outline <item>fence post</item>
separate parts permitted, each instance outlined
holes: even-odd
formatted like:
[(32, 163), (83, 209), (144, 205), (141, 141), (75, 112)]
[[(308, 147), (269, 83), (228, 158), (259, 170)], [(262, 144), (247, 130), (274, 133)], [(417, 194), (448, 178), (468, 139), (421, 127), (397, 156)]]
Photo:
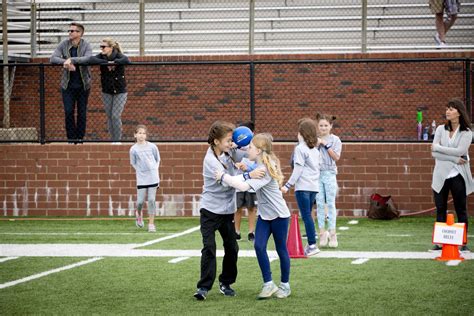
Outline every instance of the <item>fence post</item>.
[(255, 0), (250, 0), (249, 17), (249, 53), (250, 55), (254, 53), (254, 40), (255, 20)]
[[(3, 103), (4, 111), (3, 124), (3, 128), (10, 128), (10, 117), (9, 100), (10, 102), (9, 93), (9, 69), (8, 65), (6, 66), (3, 66)], [(3, 33), (2, 31), (3, 49), (3, 63), (8, 64), (8, 20), (7, 13), (8, 9), (6, 0), (2, 0), (2, 25)]]
[(471, 122), (472, 120), (472, 115), (471, 96), (471, 88), (472, 90), (471, 81), (471, 75), (472, 77), (471, 68), (471, 62), (469, 58), (466, 61), (465, 71), (466, 73), (465, 86), (466, 84), (465, 91), (466, 107), (468, 112), (470, 116)]
[(367, 10), (368, 12), (367, 4), (367, 0), (362, 0), (362, 18), (361, 37), (362, 35), (361, 42), (361, 49), (362, 53), (368, 52), (367, 51)]
[(251, 121), (255, 123), (255, 64), (252, 62), (250, 62), (250, 117)]
[(37, 55), (37, 48), (36, 43), (37, 45), (37, 39), (36, 35), (37, 31), (37, 19), (36, 21), (37, 13), (37, 7), (35, 1), (36, 0), (32, 0), (31, 4), (30, 19), (30, 51), (31, 49), (30, 54), (31, 58), (35, 58)]
[(40, 104), (39, 102), (40, 110), (40, 142), (41, 144), (45, 144), (45, 95), (45, 87), (44, 64), (41, 63), (39, 67), (39, 84), (40, 84), (39, 88), (40, 98), (39, 97)]
[(139, 52), (140, 56), (144, 56), (145, 54), (145, 0), (140, 0), (139, 3)]

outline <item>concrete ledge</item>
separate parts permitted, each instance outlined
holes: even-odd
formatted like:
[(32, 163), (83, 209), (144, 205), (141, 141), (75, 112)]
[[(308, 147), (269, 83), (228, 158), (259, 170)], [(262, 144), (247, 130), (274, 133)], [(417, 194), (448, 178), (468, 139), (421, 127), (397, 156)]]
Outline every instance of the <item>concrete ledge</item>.
[(0, 141), (38, 141), (38, 134), (36, 128), (35, 128), (29, 127), (31, 128), (10, 128), (6, 129), (4, 128), (0, 128)]

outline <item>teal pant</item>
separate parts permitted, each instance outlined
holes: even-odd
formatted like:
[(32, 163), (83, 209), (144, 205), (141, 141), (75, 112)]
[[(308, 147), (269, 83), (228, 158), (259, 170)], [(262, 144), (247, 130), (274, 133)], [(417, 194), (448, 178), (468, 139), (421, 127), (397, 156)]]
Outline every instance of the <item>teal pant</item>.
[(327, 204), (328, 210), (328, 229), (336, 229), (336, 219), (337, 215), (335, 202), (338, 189), (336, 174), (334, 171), (321, 171), (319, 181), (319, 191), (316, 196), (317, 210), (317, 215), (318, 225), (320, 229), (325, 229), (325, 204)]

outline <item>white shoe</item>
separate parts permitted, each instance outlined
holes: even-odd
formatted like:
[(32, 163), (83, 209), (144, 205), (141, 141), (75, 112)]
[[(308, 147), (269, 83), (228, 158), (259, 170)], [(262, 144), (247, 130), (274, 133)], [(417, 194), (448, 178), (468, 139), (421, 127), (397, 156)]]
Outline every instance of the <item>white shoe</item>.
[(439, 37), (439, 35), (437, 32), (433, 37), (437, 46), (440, 46), (442, 42)]
[(149, 224), (148, 227), (148, 232), (156, 232), (156, 226), (153, 224)]
[(321, 229), (321, 232), (319, 238), (319, 246), (322, 247), (326, 247), (328, 245), (329, 239), (329, 232), (326, 230)]
[(329, 247), (333, 248), (337, 248), (338, 246), (337, 235), (335, 231), (331, 231), (331, 233), (329, 235)]
[(276, 297), (281, 299), (286, 298), (291, 295), (291, 290), (289, 284), (288, 285), (280, 284), (279, 288), (278, 286), (278, 290), (275, 294)]
[(269, 298), (280, 289), (272, 282), (267, 284), (268, 283), (263, 284), (261, 292), (258, 294), (257, 299), (265, 299)]
[(304, 251), (306, 256), (312, 256), (317, 254), (321, 251), (320, 250), (315, 244), (313, 245), (307, 245)]

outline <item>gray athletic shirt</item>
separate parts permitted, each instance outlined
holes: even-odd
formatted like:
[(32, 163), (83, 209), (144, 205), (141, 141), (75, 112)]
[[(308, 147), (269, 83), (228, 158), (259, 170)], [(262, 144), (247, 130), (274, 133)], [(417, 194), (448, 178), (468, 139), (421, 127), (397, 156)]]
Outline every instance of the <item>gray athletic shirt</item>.
[(295, 191), (306, 191), (319, 192), (320, 157), (319, 150), (314, 146), (311, 150), (303, 140), (295, 147), (294, 154), (294, 169), (290, 178), (287, 183), (295, 187)]
[[(222, 215), (235, 213), (236, 209), (235, 189), (231, 187), (218, 183), (215, 178), (215, 172), (218, 170), (224, 170), (224, 172), (232, 176), (236, 175), (237, 170), (234, 166), (232, 159), (227, 155), (223, 154), (217, 159), (211, 148), (208, 148), (203, 163), (203, 190), (200, 202), (200, 208), (203, 208), (213, 213)], [(229, 153), (236, 162), (241, 161), (246, 152), (239, 150), (231, 150)], [(223, 163), (226, 167), (224, 169)]]
[(159, 151), (156, 145), (151, 143), (147, 141), (145, 144), (137, 144), (133, 145), (130, 149), (130, 162), (136, 171), (136, 176), (137, 186), (148, 185), (159, 183), (159, 177), (158, 170), (160, 162), (160, 156)]
[[(321, 171), (334, 171), (337, 175), (337, 167), (336, 163), (329, 155), (328, 150), (323, 146), (319, 146), (320, 156), (320, 161), (321, 159), (320, 168)], [(331, 134), (324, 138), (327, 142), (327, 145), (330, 146), (333, 151), (340, 156), (341, 155), (342, 145), (341, 141), (338, 136)]]
[(265, 220), (272, 220), (276, 218), (286, 218), (290, 217), (290, 212), (280, 190), (278, 183), (275, 179), (271, 177), (268, 170), (264, 164), (258, 164), (257, 168), (265, 168), (265, 176), (261, 179), (250, 179), (245, 181), (250, 187), (256, 191), (258, 201), (257, 210), (259, 216)]

